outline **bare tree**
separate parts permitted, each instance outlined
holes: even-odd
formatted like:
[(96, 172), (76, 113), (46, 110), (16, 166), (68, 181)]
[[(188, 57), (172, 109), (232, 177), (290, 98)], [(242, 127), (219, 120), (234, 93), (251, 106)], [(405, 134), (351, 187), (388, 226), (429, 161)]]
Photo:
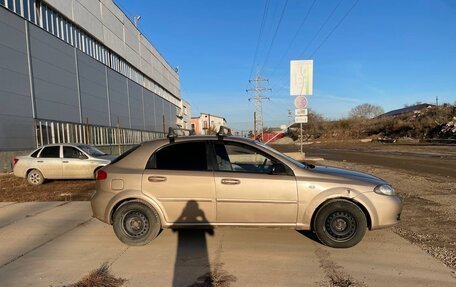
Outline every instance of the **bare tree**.
[(373, 118), (380, 115), (384, 113), (384, 109), (380, 106), (374, 105), (368, 103), (364, 103), (364, 104), (359, 105), (351, 109), (349, 116), (352, 118)]

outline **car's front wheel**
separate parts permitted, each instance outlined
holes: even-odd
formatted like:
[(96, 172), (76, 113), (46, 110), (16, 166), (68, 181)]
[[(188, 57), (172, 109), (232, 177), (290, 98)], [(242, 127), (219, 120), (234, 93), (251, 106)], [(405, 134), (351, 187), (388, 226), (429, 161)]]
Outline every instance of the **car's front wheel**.
[(152, 208), (140, 202), (128, 202), (121, 206), (115, 211), (113, 219), (113, 228), (116, 235), (123, 243), (130, 245), (139, 246), (148, 244), (151, 241), (159, 234), (161, 226), (159, 217), (156, 211)]
[(45, 182), (43, 181), (45, 180), (42, 174), (39, 170), (35, 169), (32, 169), (27, 175), (27, 180), (29, 184), (34, 185), (40, 185)]
[(319, 240), (324, 244), (331, 247), (340, 248), (349, 248), (359, 243), (362, 239), (367, 229), (367, 221), (364, 212), (354, 203), (347, 200), (335, 200), (327, 203), (320, 208), (317, 212), (314, 223), (314, 230)]

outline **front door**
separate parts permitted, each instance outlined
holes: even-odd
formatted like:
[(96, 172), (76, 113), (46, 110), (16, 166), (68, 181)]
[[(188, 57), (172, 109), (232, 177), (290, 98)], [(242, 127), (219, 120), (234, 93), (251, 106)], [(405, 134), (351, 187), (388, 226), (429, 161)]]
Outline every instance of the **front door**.
[(223, 142), (219, 141), (214, 144), (216, 163), (215, 179), (217, 198), (217, 222), (222, 223), (271, 224), (296, 224), (297, 208), (297, 187), (295, 178), (291, 170), (279, 161), (263, 152), (249, 145), (227, 141)]
[(167, 222), (182, 225), (207, 225), (215, 221), (215, 192), (214, 175), (212, 170), (208, 164), (208, 154), (207, 143), (203, 141), (193, 141), (182, 143), (173, 143), (158, 150), (151, 158), (143, 174), (143, 185), (142, 189), (145, 194), (157, 200), (163, 209)]
[(94, 164), (89, 161), (87, 156), (83, 152), (76, 148), (71, 146), (65, 146), (64, 144), (63, 149), (62, 173), (64, 178), (77, 178), (81, 179), (88, 178), (94, 178), (94, 168), (95, 168)]

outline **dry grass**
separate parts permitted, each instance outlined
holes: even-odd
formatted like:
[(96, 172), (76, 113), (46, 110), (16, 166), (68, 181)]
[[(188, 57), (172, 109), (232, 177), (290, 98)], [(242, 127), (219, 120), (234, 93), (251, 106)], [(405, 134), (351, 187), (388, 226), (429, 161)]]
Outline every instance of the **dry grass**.
[(0, 201), (7, 202), (51, 201), (66, 201), (70, 200), (85, 201), (90, 199), (95, 189), (95, 180), (71, 180), (49, 181), (39, 186), (35, 186), (29, 185), (25, 179), (16, 177), (11, 174), (0, 175)]
[(122, 278), (118, 278), (112, 275), (109, 271), (109, 267), (107, 263), (104, 263), (97, 269), (93, 271), (79, 281), (75, 283), (68, 285), (64, 285), (60, 287), (118, 287), (122, 286), (127, 280)]
[[(372, 119), (348, 118), (331, 121), (325, 120), (322, 116), (310, 115), (309, 121), (304, 130), (304, 139), (309, 140), (338, 140), (385, 137), (395, 138), (434, 139), (456, 139), (456, 134), (448, 131), (444, 131), (446, 124), (453, 120), (456, 115), (456, 106), (448, 105), (447, 106), (431, 107), (423, 109), (418, 112), (392, 117), (388, 117)], [(291, 136), (295, 140), (299, 131), (295, 131)]]

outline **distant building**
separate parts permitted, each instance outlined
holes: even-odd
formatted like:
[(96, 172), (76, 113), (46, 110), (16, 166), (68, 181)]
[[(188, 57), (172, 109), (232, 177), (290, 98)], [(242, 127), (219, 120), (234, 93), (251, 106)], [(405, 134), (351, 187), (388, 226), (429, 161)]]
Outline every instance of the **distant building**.
[(192, 117), (191, 120), (191, 129), (194, 130), (195, 134), (199, 135), (210, 134), (215, 131), (216, 132), (219, 130), (220, 126), (227, 126), (227, 122), (225, 118), (215, 115), (203, 113), (201, 113), (199, 117)]
[(183, 100), (182, 101), (182, 111), (181, 109), (182, 117), (182, 128), (187, 129), (191, 129), (191, 125), (192, 121), (191, 116), (191, 107), (189, 103), (187, 101)]
[(393, 110), (378, 116), (377, 118), (390, 117), (392, 117), (406, 114), (413, 113), (422, 109), (434, 106), (435, 105), (424, 103), (422, 104), (421, 104), (410, 106), (404, 108)]

